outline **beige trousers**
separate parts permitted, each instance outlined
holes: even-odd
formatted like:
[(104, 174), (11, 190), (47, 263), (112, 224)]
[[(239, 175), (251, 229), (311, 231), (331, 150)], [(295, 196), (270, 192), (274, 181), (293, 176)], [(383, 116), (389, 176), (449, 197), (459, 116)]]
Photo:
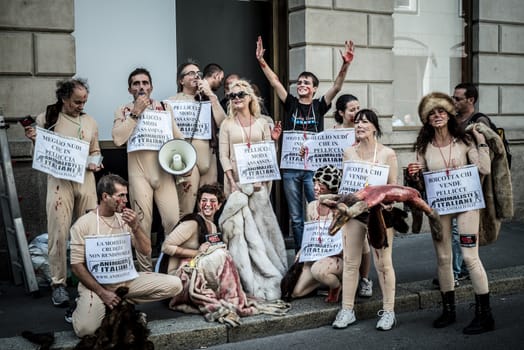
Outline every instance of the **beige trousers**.
[[(358, 220), (352, 219), (343, 228), (344, 262), (343, 275), (342, 304), (343, 308), (350, 309), (354, 308), (355, 297), (360, 277), (359, 272), (364, 244), (367, 233), (367, 226)], [(393, 229), (387, 229), (388, 247), (378, 250), (373, 248), (376, 269), (383, 297), (383, 310), (394, 311), (395, 287), (395, 274), (392, 263)]]
[(87, 171), (85, 175), (83, 184), (48, 176), (47, 185), (47, 195), (46, 202), (48, 238), (48, 251), (50, 270), (53, 285), (66, 285), (67, 273), (67, 243), (69, 239), (69, 234), (73, 219), (80, 217), (90, 210), (96, 208), (97, 204), (95, 181), (93, 172)]
[(185, 181), (189, 181), (191, 185), (187, 191), (184, 191), (182, 184), (179, 184), (177, 188), (180, 201), (180, 218), (187, 214), (193, 213), (196, 202), (196, 195), (199, 188), (205, 184), (211, 184), (217, 182), (217, 156), (210, 147), (210, 142), (206, 140), (193, 140), (192, 144), (195, 148), (197, 153), (197, 161), (196, 165), (193, 169), (190, 177), (185, 178)]
[(433, 241), (437, 257), (438, 275), (441, 292), (445, 292), (454, 290), (454, 280), (452, 264), (452, 236), (451, 231), (452, 219), (456, 214), (459, 235), (462, 237), (467, 236), (474, 236), (476, 240), (476, 244), (469, 246), (465, 246), (461, 244), (461, 250), (465, 264), (469, 272), (475, 294), (485, 294), (489, 292), (489, 288), (487, 275), (479, 256), (478, 232), (479, 230), (479, 210), (455, 214), (443, 215), (440, 218), (442, 225), (442, 240), (439, 242)]
[[(114, 291), (121, 286), (127, 286), (129, 291), (125, 298), (131, 302), (136, 304), (161, 300), (173, 297), (182, 291), (182, 284), (179, 277), (149, 272), (139, 272), (139, 276), (135, 279), (131, 281), (105, 287)], [(102, 300), (95, 293), (88, 289), (80, 282), (78, 288), (79, 297), (77, 301), (77, 305), (72, 317), (73, 329), (78, 337), (94, 334), (96, 330), (101, 324), (106, 312), (106, 307)]]

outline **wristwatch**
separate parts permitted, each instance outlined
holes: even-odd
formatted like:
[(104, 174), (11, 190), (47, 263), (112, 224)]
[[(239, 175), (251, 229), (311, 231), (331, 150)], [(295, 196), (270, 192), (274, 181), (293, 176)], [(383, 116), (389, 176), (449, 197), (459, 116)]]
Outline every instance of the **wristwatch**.
[(137, 115), (133, 113), (132, 113), (128, 115), (130, 116), (128, 117), (130, 117), (136, 120), (138, 119), (138, 115)]

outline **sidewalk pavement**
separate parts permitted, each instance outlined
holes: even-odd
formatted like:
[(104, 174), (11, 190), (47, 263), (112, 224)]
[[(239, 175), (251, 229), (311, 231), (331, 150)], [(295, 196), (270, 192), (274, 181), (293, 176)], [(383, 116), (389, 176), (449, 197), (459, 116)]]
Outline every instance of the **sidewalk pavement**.
[[(201, 315), (188, 315), (170, 311), (161, 302), (141, 305), (137, 307), (148, 314), (151, 339), (155, 345), (155, 349), (192, 349), (313, 328), (329, 325), (334, 319), (340, 304), (325, 304), (322, 296), (294, 300), (288, 314), (282, 317), (262, 315), (242, 318), (242, 324), (236, 328), (229, 328), (222, 324), (206, 322)], [(53, 349), (72, 349), (78, 340), (74, 335), (70, 326), (63, 321), (64, 309), (58, 309), (51, 306), (48, 294), (38, 300), (26, 295), (9, 295), (12, 288), (0, 284), (0, 349), (37, 349), (37, 347), (19, 336), (22, 330), (29, 330), (39, 332), (54, 330), (56, 339)], [(438, 290), (433, 289), (431, 281), (436, 272), (436, 264), (430, 236), (426, 233), (400, 236), (395, 238), (393, 248), (393, 260), (397, 277), (396, 300), (395, 309), (398, 319), (402, 322), (402, 312), (439, 307), (440, 295)], [(494, 295), (524, 293), (524, 256), (519, 248), (524, 246), (524, 223), (515, 221), (503, 224), (499, 239), (495, 244), (480, 248), (481, 259), (487, 271), (490, 285), (490, 292)], [(368, 299), (357, 298), (355, 310), (358, 319), (375, 318), (377, 311), (381, 309), (381, 295), (374, 271), (370, 276), (374, 281), (374, 296)], [(474, 300), (471, 280), (460, 281), (460, 285), (456, 290), (457, 301)], [(428, 328), (433, 320), (428, 319)]]

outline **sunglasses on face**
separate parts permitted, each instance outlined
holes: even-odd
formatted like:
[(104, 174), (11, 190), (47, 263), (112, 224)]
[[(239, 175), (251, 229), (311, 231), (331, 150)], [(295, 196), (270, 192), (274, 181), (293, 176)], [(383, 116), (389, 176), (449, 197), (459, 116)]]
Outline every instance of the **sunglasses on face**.
[(228, 94), (228, 99), (231, 100), (235, 99), (236, 98), (242, 99), (248, 95), (247, 93), (243, 91), (240, 91), (236, 93), (232, 93)]
[(199, 76), (197, 77), (202, 78), (203, 74), (201, 71), (189, 71), (181, 74), (183, 75), (182, 76), (187, 76), (194, 77), (192, 78)]

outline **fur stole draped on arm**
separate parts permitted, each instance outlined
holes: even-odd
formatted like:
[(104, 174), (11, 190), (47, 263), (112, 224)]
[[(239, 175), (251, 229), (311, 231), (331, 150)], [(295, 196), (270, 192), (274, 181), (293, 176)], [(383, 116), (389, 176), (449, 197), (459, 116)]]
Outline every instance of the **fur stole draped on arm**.
[(497, 133), (483, 123), (476, 123), (469, 126), (466, 131), (473, 127), (478, 127), (478, 131), (484, 135), (490, 150), (491, 168), (491, 173), (482, 179), (482, 188), (486, 207), (480, 210), (480, 222), (479, 237), (480, 245), (486, 245), (496, 241), (500, 230), (501, 220), (513, 217), (513, 197), (511, 175), (509, 168), (503, 143)]

